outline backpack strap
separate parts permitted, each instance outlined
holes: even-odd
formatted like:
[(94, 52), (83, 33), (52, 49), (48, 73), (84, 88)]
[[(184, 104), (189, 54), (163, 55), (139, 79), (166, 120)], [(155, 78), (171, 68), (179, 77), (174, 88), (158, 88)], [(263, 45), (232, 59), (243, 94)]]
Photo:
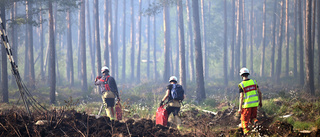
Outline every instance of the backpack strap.
[(110, 76), (108, 75), (105, 80), (99, 79), (101, 81), (105, 84), (105, 87), (106, 91), (110, 91), (110, 86), (109, 88), (108, 80)]

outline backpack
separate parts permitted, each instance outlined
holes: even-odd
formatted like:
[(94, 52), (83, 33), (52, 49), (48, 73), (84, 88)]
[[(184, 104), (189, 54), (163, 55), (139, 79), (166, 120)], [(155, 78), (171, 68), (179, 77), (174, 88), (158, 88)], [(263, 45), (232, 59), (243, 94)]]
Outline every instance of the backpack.
[(171, 90), (171, 95), (172, 99), (177, 100), (183, 100), (184, 98), (184, 91), (181, 85), (175, 84), (173, 84), (173, 86)]
[(107, 76), (105, 80), (100, 79), (100, 81), (102, 81), (105, 86), (106, 91), (110, 91), (110, 86), (109, 88), (108, 80), (110, 76)]

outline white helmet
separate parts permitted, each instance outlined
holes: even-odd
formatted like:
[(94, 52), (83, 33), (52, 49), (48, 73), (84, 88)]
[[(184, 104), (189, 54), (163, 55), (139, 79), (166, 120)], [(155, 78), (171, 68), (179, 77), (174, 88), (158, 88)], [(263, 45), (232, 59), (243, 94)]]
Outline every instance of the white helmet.
[(105, 66), (104, 65), (101, 69), (101, 73), (104, 73), (105, 71), (109, 71), (109, 68)]
[(174, 81), (178, 82), (176, 81), (178, 81), (176, 76), (172, 76), (169, 78), (169, 82)]
[(246, 73), (249, 74), (250, 74), (248, 69), (246, 68), (241, 68), (239, 74), (240, 72), (240, 76)]

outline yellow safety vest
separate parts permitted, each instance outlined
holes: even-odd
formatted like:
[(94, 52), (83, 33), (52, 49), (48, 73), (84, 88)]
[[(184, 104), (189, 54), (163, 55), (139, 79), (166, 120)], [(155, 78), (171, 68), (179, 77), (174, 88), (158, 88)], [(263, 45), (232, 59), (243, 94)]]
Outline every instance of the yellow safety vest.
[(250, 80), (244, 81), (242, 81), (239, 85), (243, 90), (244, 95), (243, 99), (243, 103), (242, 108), (246, 108), (257, 107), (259, 104), (259, 99), (258, 94), (256, 81), (251, 79)]

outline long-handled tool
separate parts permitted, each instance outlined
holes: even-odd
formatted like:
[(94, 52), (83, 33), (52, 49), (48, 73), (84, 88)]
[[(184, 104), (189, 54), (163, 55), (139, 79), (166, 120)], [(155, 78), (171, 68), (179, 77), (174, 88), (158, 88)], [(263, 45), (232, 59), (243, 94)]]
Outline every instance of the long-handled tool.
[[(46, 108), (45, 108), (36, 101), (31, 94), (23, 82), (20, 76), (18, 69), (18, 67), (13, 58), (12, 53), (11, 47), (10, 47), (7, 35), (5, 29), (4, 25), (1, 18), (0, 19), (0, 32), (1, 38), (3, 42), (4, 47), (6, 48), (6, 52), (11, 65), (11, 70), (16, 80), (16, 82), (18, 86), (20, 94), (25, 106), (28, 113), (31, 118), (31, 113), (29, 109), (29, 106), (32, 106), (34, 109), (35, 110), (40, 113), (41, 112), (47, 111)], [(1, 17), (1, 13), (0, 15)]]
[(98, 113), (99, 117), (101, 113), (104, 105), (103, 103), (100, 107), (100, 109)]

